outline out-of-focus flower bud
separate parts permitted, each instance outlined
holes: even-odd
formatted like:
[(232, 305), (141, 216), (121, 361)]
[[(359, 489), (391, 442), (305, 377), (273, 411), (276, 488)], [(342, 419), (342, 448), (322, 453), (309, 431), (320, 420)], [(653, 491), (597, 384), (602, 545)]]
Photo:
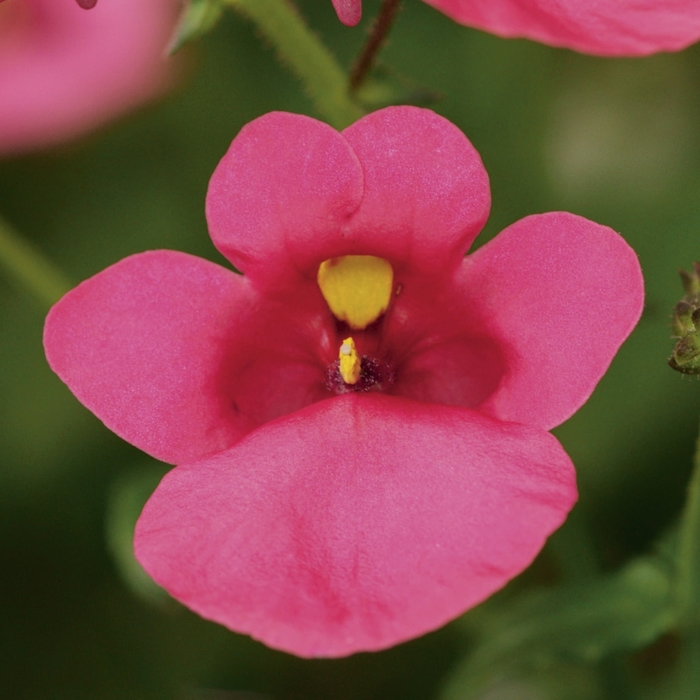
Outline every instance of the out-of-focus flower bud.
[(693, 262), (693, 272), (680, 271), (681, 280), (686, 294), (677, 304), (674, 310), (672, 321), (672, 336), (677, 339), (672, 355), (668, 362), (673, 369), (686, 374), (700, 374), (700, 263)]

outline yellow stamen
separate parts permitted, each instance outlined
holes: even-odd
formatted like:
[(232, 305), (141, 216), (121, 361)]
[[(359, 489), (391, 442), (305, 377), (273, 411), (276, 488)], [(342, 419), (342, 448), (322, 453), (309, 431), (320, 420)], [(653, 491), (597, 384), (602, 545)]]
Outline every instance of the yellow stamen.
[(389, 262), (381, 258), (371, 256), (349, 255), (324, 261), (319, 267), (317, 280), (323, 296), (334, 315), (340, 320), (345, 321), (353, 330), (362, 330), (382, 315), (388, 307), (391, 297), (393, 282), (393, 270)]
[(361, 359), (356, 350), (356, 347), (352, 337), (345, 339), (340, 347), (339, 354), (339, 358), (340, 364), (339, 369), (341, 377), (346, 384), (353, 384), (357, 383), (360, 377), (361, 363)]

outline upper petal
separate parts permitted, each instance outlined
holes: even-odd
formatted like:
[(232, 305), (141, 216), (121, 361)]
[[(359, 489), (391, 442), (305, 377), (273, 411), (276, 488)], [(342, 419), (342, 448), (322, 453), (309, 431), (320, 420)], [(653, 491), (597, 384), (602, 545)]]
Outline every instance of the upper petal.
[(478, 319), (481, 331), (499, 343), (503, 373), (498, 387), (478, 409), (501, 419), (535, 425), (549, 429), (563, 422), (585, 402), (604, 373), (618, 349), (637, 323), (644, 304), (643, 279), (636, 255), (623, 238), (609, 228), (568, 213), (550, 213), (528, 217), (513, 224), (464, 261), (458, 280), (462, 301)]
[(183, 253), (160, 251), (136, 255), (125, 259), (79, 285), (53, 307), (46, 321), (44, 340), (48, 363), (80, 400), (117, 434), (160, 460), (171, 462), (192, 460), (230, 446), (255, 424), (235, 412), (222, 380), (226, 340), (234, 318), (254, 303), (244, 279), (214, 264)]
[(299, 276), (314, 280), (319, 264), (329, 258), (352, 254), (374, 255), (390, 260), (396, 269), (408, 268), (415, 272), (444, 274), (447, 267), (455, 267), (488, 216), (490, 201), (488, 179), (477, 152), (458, 128), (432, 111), (410, 107), (393, 107), (370, 114), (340, 134), (327, 125), (305, 116), (282, 113), (267, 114), (244, 127), (214, 172), (207, 196), (207, 217), (214, 242), (221, 251), (254, 282), (267, 288), (289, 286), (290, 274), (296, 284)]
[(490, 206), (490, 192), (488, 178), (479, 155), (467, 138), (455, 125), (430, 110), (404, 106), (383, 109), (366, 116), (342, 132), (359, 160), (364, 174), (364, 194), (360, 208), (353, 216), (345, 235), (355, 251), (387, 258), (400, 267), (405, 266), (415, 272), (448, 274), (448, 268), (455, 267), (488, 218)]
[(424, 0), (429, 4), (461, 23), (505, 37), (524, 37), (554, 46), (569, 48), (586, 53), (616, 56), (639, 56), (664, 51), (678, 51), (700, 39), (700, 7), (695, 0), (550, 0)]
[(357, 651), (383, 649), (438, 627), (491, 594), (530, 563), (552, 531), (560, 525), (577, 497), (573, 467), (556, 439), (541, 430), (496, 421), (474, 411), (427, 404), (394, 397), (353, 394), (321, 402), (252, 432), (231, 450), (169, 472), (147, 504), (135, 529), (135, 551), (140, 562), (159, 584), (199, 614), (279, 648), (302, 656), (343, 656)]
[(326, 124), (306, 116), (274, 112), (252, 121), (242, 129), (217, 167), (210, 181), (206, 202), (206, 214), (213, 242), (234, 265), (257, 283), (267, 286), (281, 286), (300, 272), (314, 279), (319, 263), (331, 256), (323, 249), (337, 244), (342, 226), (358, 206), (362, 196), (363, 180), (359, 163), (348, 144), (339, 133)]

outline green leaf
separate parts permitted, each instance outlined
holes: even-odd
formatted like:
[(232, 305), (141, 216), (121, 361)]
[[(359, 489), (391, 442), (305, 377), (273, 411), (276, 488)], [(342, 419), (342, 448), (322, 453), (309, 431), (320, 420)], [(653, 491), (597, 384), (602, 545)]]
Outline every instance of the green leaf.
[(107, 545), (117, 569), (124, 583), (136, 596), (151, 604), (161, 605), (169, 600), (167, 593), (152, 580), (137, 561), (133, 552), (133, 539), (134, 527), (144, 505), (168, 469), (165, 465), (152, 461), (117, 479), (112, 485), (108, 502), (106, 518), (106, 535)]
[(224, 0), (190, 0), (183, 9), (167, 50), (168, 55), (173, 55), (189, 42), (200, 37), (211, 30), (218, 22), (222, 15), (224, 8)]
[(485, 620), (485, 638), (454, 676), (441, 696), (442, 700), (464, 700), (478, 693), (498, 678), (516, 676), (557, 663), (593, 663), (612, 653), (645, 647), (677, 623), (671, 574), (665, 562), (660, 558), (645, 557), (633, 561), (617, 573), (595, 579), (586, 585), (571, 585), (548, 590), (541, 589), (525, 595), (493, 612), (490, 620)]

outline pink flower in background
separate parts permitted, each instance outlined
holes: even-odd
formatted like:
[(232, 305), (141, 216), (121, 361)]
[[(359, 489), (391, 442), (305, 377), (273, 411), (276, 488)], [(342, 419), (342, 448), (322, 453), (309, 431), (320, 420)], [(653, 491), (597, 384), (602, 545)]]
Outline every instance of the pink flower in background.
[(424, 0), (429, 4), (442, 11), (456, 21), (504, 37), (523, 37), (554, 46), (569, 48), (586, 53), (613, 56), (639, 56), (665, 51), (678, 51), (700, 40), (700, 3), (694, 0)]
[(528, 566), (576, 501), (575, 473), (568, 457), (548, 430), (567, 419), (586, 400), (640, 315), (644, 297), (636, 254), (613, 230), (564, 212), (531, 216), (516, 223), (468, 257), (463, 255), (486, 221), (490, 205), (488, 178), (476, 150), (455, 126), (428, 110), (400, 106), (372, 113), (341, 133), (309, 117), (283, 113), (265, 115), (244, 127), (215, 171), (207, 194), (207, 217), (215, 245), (244, 276), (184, 253), (158, 250), (129, 257), (79, 285), (55, 306), (46, 321), (45, 344), (49, 363), (81, 401), (122, 437), (159, 459), (180, 465), (167, 474), (145, 507), (134, 534), (137, 559), (159, 584), (197, 613), (276, 647), (303, 656), (336, 656), (387, 647), (435, 629), (484, 599)]
[[(640, 56), (665, 51), (678, 51), (700, 40), (700, 3), (694, 0), (423, 0), (460, 23), (508, 38), (522, 37), (557, 47), (568, 48), (585, 53), (612, 56)], [(359, 21), (361, 13), (361, 0), (333, 0), (339, 17), (345, 24), (352, 25)]]
[(341, 22), (348, 26), (354, 26), (360, 22), (362, 11), (362, 0), (332, 0), (336, 12)]
[(67, 140), (92, 129), (143, 102), (166, 87), (167, 78), (164, 51), (175, 21), (178, 4), (172, 0), (111, 0), (86, 11), (72, 0), (6, 0), (0, 4), (0, 153), (14, 153), (42, 147)]

